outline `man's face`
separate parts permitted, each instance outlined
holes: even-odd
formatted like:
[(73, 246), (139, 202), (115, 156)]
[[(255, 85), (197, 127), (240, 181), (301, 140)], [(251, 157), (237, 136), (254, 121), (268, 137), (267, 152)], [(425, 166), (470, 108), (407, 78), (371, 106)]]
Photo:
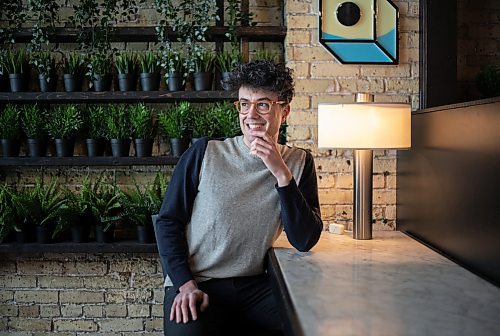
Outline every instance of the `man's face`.
[[(239, 90), (239, 99), (243, 104), (242, 111), (247, 112), (246, 114), (240, 113), (239, 116), (240, 125), (244, 138), (245, 145), (249, 146), (256, 137), (251, 134), (251, 130), (266, 131), (277, 143), (280, 125), (285, 119), (290, 112), (290, 108), (288, 104), (278, 104), (279, 99), (277, 93), (242, 86)], [(264, 113), (266, 106), (270, 106), (268, 113)]]

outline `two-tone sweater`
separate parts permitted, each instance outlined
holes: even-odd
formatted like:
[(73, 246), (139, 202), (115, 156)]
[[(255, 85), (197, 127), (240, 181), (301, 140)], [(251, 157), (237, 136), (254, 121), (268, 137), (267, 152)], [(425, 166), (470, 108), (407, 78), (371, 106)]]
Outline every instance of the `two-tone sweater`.
[(259, 157), (252, 155), (242, 136), (221, 140), (205, 138), (196, 142), (180, 159), (172, 175), (156, 224), (159, 253), (167, 269), (165, 285), (178, 287), (192, 279), (198, 282), (214, 278), (221, 278), (256, 275), (264, 272), (264, 260), (267, 252), (284, 228), (288, 239), (295, 248), (302, 251), (309, 250), (318, 240), (323, 226), (320, 214), (315, 170), (312, 155), (302, 149), (279, 145), (280, 154), (292, 173), (294, 179), (286, 186), (278, 187), (275, 178)]

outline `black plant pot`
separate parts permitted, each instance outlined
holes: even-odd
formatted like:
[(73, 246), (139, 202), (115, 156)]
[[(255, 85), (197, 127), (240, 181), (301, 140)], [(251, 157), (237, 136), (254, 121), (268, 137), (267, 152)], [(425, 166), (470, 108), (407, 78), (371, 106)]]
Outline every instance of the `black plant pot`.
[(90, 231), (90, 226), (87, 222), (81, 221), (79, 221), (74, 223), (71, 227), (71, 232), (72, 242), (77, 243), (84, 243), (89, 241)]
[(55, 142), (56, 154), (57, 157), (72, 157), (74, 152), (74, 146), (75, 142), (74, 139), (55, 139), (54, 142)]
[(227, 83), (226, 81), (228, 80), (230, 76), (230, 72), (222, 72), (221, 75), (221, 86), (223, 89), (224, 90), (229, 91), (227, 90), (231, 90), (231, 88)]
[(160, 74), (158, 73), (141, 73), (140, 75), (140, 79), (141, 87), (143, 91), (157, 91), (159, 90), (160, 78)]
[(47, 141), (44, 139), (27, 139), (28, 155), (28, 156), (33, 157), (42, 157), (46, 156), (47, 148)]
[(131, 139), (111, 139), (110, 142), (111, 143), (112, 155), (114, 157), (128, 157), (129, 155)]
[(104, 155), (105, 149), (105, 140), (103, 139), (86, 139), (85, 142), (86, 142), (87, 156), (91, 157), (102, 156)]
[(18, 243), (27, 243), (28, 241), (28, 237), (26, 232), (22, 230), (23, 231), (16, 231), (15, 234), (15, 242)]
[(71, 74), (65, 74), (63, 75), (64, 83), (64, 87), (66, 92), (77, 92), (82, 91), (82, 84), (83, 80), (81, 76), (79, 76)]
[(111, 83), (111, 82), (108, 76), (96, 76), (96, 78), (92, 80), (94, 91), (97, 92), (110, 91)]
[(175, 157), (179, 157), (189, 148), (190, 140), (191, 139), (185, 138), (172, 138), (171, 140), (170, 138), (171, 155)]
[(168, 74), (167, 83), (169, 91), (181, 91), (185, 90), (185, 81), (182, 73), (170, 73)]
[(4, 74), (0, 74), (0, 90), (1, 92), (8, 91), (9, 89), (9, 87), (8, 76), (7, 76)]
[(197, 72), (193, 73), (193, 78), (194, 90), (197, 91), (205, 91), (212, 90), (213, 77), (213, 73), (209, 72)]
[(19, 156), (20, 148), (20, 140), (16, 139), (1, 139), (1, 141), (3, 157), (15, 157)]
[(9, 80), (10, 84), (11, 92), (22, 92), (27, 91), (27, 82), (26, 78), (24, 74), (9, 74)]
[(50, 242), (50, 230), (48, 227), (40, 226), (36, 226), (36, 242), (40, 244), (46, 244)]
[(147, 226), (138, 226), (136, 227), (137, 237), (137, 241), (141, 244), (146, 244), (151, 242), (152, 233), (150, 228)]
[(118, 83), (119, 91), (135, 91), (136, 89), (136, 78), (135, 74), (117, 74)]
[(40, 92), (51, 92), (55, 91), (56, 83), (56, 77), (54, 76), (50, 76), (50, 79), (47, 83), (47, 78), (48, 76), (39, 74), (38, 77), (39, 86)]
[(99, 224), (95, 226), (95, 231), (96, 241), (99, 243), (109, 243), (113, 241), (114, 237), (114, 227), (112, 226), (106, 231), (104, 231), (104, 226)]
[(153, 140), (149, 139), (134, 139), (135, 151), (135, 156), (138, 157), (148, 157), (152, 156)]

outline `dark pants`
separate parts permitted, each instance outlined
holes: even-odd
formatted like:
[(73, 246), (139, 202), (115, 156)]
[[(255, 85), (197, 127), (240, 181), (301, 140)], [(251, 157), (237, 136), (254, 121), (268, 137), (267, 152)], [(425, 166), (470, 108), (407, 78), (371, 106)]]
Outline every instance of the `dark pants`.
[(178, 336), (239, 335), (282, 335), (282, 321), (275, 298), (272, 292), (267, 274), (257, 276), (229, 278), (225, 279), (214, 279), (198, 283), (198, 287), (209, 296), (209, 307), (203, 313), (199, 313), (196, 321), (190, 321), (186, 324), (170, 321), (170, 310), (177, 292), (171, 287), (165, 287), (164, 312), (164, 333), (168, 336)]

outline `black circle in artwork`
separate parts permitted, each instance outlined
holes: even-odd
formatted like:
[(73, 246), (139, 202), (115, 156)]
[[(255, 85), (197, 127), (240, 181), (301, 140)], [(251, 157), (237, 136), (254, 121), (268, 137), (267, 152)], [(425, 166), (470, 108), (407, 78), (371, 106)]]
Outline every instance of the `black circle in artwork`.
[(360, 13), (361, 15), (360, 8), (355, 3), (351, 2), (344, 2), (339, 5), (336, 12), (338, 21), (345, 26), (352, 26), (356, 24), (360, 19)]

